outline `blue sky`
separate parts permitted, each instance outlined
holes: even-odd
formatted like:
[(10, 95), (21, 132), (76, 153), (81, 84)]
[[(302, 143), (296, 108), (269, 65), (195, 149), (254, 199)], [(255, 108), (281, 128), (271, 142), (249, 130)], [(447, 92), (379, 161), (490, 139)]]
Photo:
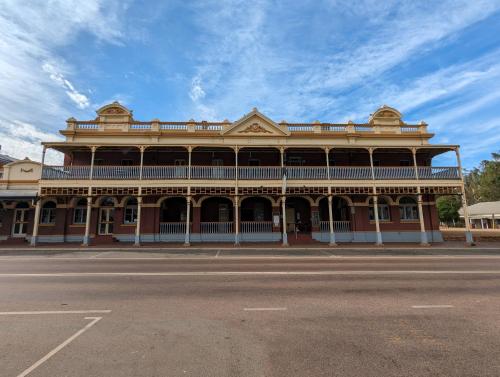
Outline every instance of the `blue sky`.
[[(135, 119), (189, 120), (235, 120), (255, 107), (275, 120), (341, 122), (349, 120), (364, 122), (377, 107), (386, 104), (399, 109), (408, 123), (425, 120), (436, 134), (433, 143), (461, 144), (464, 166), (471, 168), (500, 148), (500, 1), (338, 1), (334, 0), (290, 1), (146, 1), (142, 2), (106, 0), (23, 1), (3, 0), (0, 4), (0, 142), (3, 151), (18, 157), (41, 158), (40, 140), (60, 140), (57, 130), (65, 128), (65, 119), (71, 116), (81, 119), (93, 119), (97, 108), (116, 99), (134, 110)], [(455, 164), (451, 156), (442, 156), (441, 164)], [(59, 162), (59, 157), (54, 153), (48, 156), (49, 162)]]

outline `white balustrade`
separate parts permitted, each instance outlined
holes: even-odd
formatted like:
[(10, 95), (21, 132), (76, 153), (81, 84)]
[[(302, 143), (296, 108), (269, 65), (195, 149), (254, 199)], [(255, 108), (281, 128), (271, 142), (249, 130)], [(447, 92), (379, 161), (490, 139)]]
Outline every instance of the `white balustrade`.
[(322, 131), (331, 132), (346, 132), (347, 130), (347, 125), (331, 124), (329, 125), (322, 125), (321, 128)]
[(47, 180), (74, 180), (89, 179), (90, 171), (90, 166), (44, 166), (42, 173), (42, 179)]
[(282, 168), (278, 166), (269, 166), (265, 167), (264, 166), (260, 167), (238, 167), (238, 178), (244, 180), (252, 180), (256, 179), (271, 180), (280, 180), (282, 177)]
[(417, 126), (401, 126), (400, 129), (402, 133), (414, 133), (419, 132), (419, 127)]
[(418, 167), (418, 173), (420, 179), (460, 179), (459, 168), (457, 167)]
[(94, 166), (93, 179), (101, 180), (106, 180), (108, 179), (112, 180), (133, 179), (139, 179), (140, 171), (140, 166)]
[(151, 124), (149, 123), (132, 123), (129, 128), (132, 130), (150, 130), (151, 128)]
[[(351, 231), (350, 221), (333, 221), (333, 226), (335, 234), (336, 233), (346, 233)], [(330, 232), (330, 228), (329, 221), (320, 221), (320, 231), (323, 232)]]
[(327, 171), (327, 167), (307, 167), (301, 166), (299, 167), (286, 167), (285, 170), (287, 179), (292, 180), (298, 180), (319, 179), (328, 179)]
[(233, 233), (233, 222), (202, 222), (201, 221), (200, 226), (201, 233), (210, 234), (223, 233), (227, 234), (228, 233)]
[(161, 131), (172, 131), (187, 130), (187, 126), (186, 124), (170, 123), (160, 123), (159, 126)]
[(191, 166), (191, 179), (202, 179), (227, 180), (231, 180), (235, 178), (235, 166)]
[(143, 179), (147, 179), (151, 180), (158, 179), (184, 179), (188, 178), (188, 166), (143, 166)]
[(288, 130), (292, 132), (312, 132), (313, 130), (313, 126), (311, 125), (288, 125)]
[(333, 167), (330, 167), (330, 180), (372, 180), (371, 167), (348, 167), (337, 166)]
[(99, 129), (99, 123), (77, 123), (76, 126), (76, 128), (81, 130), (92, 129)]
[[(323, 166), (288, 166), (284, 168), (277, 166), (262, 166), (258, 167), (238, 167), (238, 180), (281, 180), (284, 171), (288, 180), (328, 180), (327, 167)], [(50, 166), (44, 165), (42, 173), (42, 180), (77, 180), (88, 179), (90, 174), (90, 166)], [(115, 180), (140, 179), (140, 166), (106, 166), (99, 165), (94, 166), (93, 179), (98, 180)], [(234, 180), (236, 176), (236, 166), (191, 166), (191, 179), (216, 180)], [(143, 179), (151, 180), (162, 179), (188, 179), (188, 166), (180, 166), (166, 165), (164, 166), (143, 166)], [(334, 166), (329, 169), (330, 180), (372, 180), (371, 168), (364, 166)], [(416, 180), (414, 166), (404, 167), (374, 167), (375, 180)], [(420, 180), (460, 179), (458, 167), (417, 167)]]
[(374, 167), (374, 171), (375, 179), (406, 179), (415, 179), (415, 171), (414, 167)]
[(186, 233), (186, 222), (161, 222), (160, 225), (160, 234), (182, 234)]
[(198, 124), (195, 126), (195, 130), (202, 131), (219, 131), (223, 130), (224, 126), (221, 124), (215, 124), (208, 123), (204, 124)]
[(241, 221), (240, 226), (240, 232), (243, 233), (268, 233), (272, 232), (272, 222), (270, 221)]

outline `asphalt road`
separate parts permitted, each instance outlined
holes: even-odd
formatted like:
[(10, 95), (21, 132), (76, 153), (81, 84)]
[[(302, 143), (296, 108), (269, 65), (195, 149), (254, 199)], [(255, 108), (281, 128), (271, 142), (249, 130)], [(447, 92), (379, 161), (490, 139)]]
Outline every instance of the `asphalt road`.
[(76, 253), (54, 256), (0, 256), (0, 376), (107, 376), (467, 376), (500, 376), (500, 256), (448, 257), (444, 256), (272, 258), (229, 258), (210, 256), (179, 258), (167, 258), (157, 255), (113, 253)]

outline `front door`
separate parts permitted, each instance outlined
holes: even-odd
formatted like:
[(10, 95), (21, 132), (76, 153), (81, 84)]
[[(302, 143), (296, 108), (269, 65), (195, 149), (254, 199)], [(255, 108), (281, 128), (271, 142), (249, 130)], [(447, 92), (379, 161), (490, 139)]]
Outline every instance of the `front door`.
[(14, 216), (13, 229), (12, 233), (13, 237), (22, 237), (26, 236), (27, 232), (28, 219), (27, 218), (28, 213), (28, 209), (24, 208), (16, 208), (14, 212)]
[(109, 235), (113, 234), (114, 214), (114, 208), (100, 208), (99, 221), (99, 234), (102, 235)]
[(287, 207), (286, 210), (286, 214), (287, 232), (294, 232), (295, 230), (295, 208), (291, 207)]

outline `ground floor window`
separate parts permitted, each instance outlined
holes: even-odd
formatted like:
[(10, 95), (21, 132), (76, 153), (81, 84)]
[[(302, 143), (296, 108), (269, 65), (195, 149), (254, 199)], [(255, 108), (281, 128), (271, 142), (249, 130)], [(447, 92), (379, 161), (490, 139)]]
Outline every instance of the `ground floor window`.
[(405, 197), (400, 199), (399, 203), (400, 219), (403, 220), (418, 220), (419, 218), (418, 213), (418, 209), (416, 201), (412, 198), (408, 197)]
[(137, 222), (138, 208), (138, 204), (137, 199), (133, 198), (132, 198), (127, 201), (125, 208), (124, 220), (124, 224), (136, 224)]
[[(378, 216), (379, 220), (384, 221), (390, 221), (390, 208), (385, 198), (379, 198), (378, 201)], [(374, 208), (373, 199), (370, 199), (369, 210), (369, 218), (370, 222), (375, 220)]]
[(78, 201), (74, 210), (73, 220), (73, 224), (85, 224), (86, 222), (87, 210), (87, 200), (82, 198)]
[(44, 204), (42, 208), (40, 221), (41, 223), (46, 225), (55, 223), (56, 213), (56, 203), (51, 201), (49, 201)]

